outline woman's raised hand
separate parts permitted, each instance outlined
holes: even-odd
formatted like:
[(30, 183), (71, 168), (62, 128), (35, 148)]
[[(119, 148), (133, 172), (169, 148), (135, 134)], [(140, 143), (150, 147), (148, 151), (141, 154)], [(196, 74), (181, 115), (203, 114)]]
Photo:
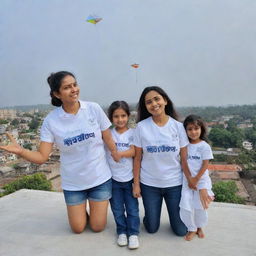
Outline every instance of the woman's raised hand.
[(0, 145), (0, 149), (4, 150), (8, 152), (13, 153), (18, 155), (21, 154), (21, 153), (23, 149), (17, 142), (13, 137), (11, 134), (7, 133), (6, 134), (7, 136), (11, 142), (9, 145), (3, 146)]

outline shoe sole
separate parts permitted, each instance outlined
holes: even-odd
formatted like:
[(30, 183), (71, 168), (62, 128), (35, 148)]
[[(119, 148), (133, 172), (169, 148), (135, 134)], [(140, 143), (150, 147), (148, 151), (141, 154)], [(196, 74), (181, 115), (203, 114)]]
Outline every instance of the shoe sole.
[(127, 244), (122, 244), (124, 245), (116, 244), (120, 247), (123, 247), (129, 245)]
[(127, 247), (131, 250), (138, 249), (139, 247), (140, 246), (134, 247), (129, 247), (129, 246)]

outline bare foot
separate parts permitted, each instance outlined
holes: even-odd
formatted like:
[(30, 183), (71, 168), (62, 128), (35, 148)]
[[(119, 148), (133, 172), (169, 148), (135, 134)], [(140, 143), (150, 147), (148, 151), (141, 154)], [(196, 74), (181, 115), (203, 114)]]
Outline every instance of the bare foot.
[(191, 241), (197, 233), (197, 232), (188, 231), (186, 235), (185, 234), (184, 238), (186, 241)]
[(199, 238), (204, 238), (205, 236), (203, 230), (200, 228), (198, 228), (196, 234), (197, 234)]

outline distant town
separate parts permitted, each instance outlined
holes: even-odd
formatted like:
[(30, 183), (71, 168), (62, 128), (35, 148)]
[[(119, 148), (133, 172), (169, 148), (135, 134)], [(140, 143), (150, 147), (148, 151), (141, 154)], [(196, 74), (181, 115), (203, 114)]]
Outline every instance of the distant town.
[[(180, 122), (189, 114), (195, 114), (199, 115), (206, 121), (208, 128), (208, 137), (214, 153), (214, 158), (209, 167), (210, 173), (213, 183), (224, 180), (226, 181), (231, 180), (235, 181), (238, 188), (238, 194), (245, 199), (246, 204), (256, 205), (256, 105), (245, 105), (241, 106), (213, 107), (189, 107), (177, 108), (180, 115)], [(25, 148), (32, 150), (36, 150), (40, 141), (40, 129), (43, 119), (52, 108), (50, 105), (39, 105), (37, 106), (30, 106), (7, 108), (0, 109), (0, 144), (5, 146), (8, 142), (5, 132), (9, 132), (15, 137), (19, 144)], [(45, 174), (48, 180), (50, 180), (55, 191), (61, 191), (60, 175), (59, 170), (59, 151), (55, 147), (48, 162), (42, 165), (38, 165), (30, 163), (12, 154), (0, 150), (0, 189), (6, 184), (22, 176), (39, 172)], [(131, 108), (130, 127), (136, 127), (136, 106), (131, 103)]]

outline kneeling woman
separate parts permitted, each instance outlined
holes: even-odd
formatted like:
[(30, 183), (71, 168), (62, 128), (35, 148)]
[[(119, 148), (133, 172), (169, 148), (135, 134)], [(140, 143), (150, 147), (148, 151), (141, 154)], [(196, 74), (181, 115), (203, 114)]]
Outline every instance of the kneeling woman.
[(142, 196), (145, 212), (145, 216), (143, 222), (146, 229), (149, 233), (157, 232), (160, 224), (161, 209), (164, 198), (167, 208), (171, 227), (174, 233), (179, 236), (184, 236), (187, 231), (186, 227), (180, 218), (179, 211), (179, 205), (181, 196), (182, 180), (182, 172), (181, 163), (183, 168), (184, 172), (189, 172), (187, 165), (186, 154), (187, 150), (188, 140), (183, 124), (177, 121), (177, 115), (172, 102), (164, 90), (156, 86), (146, 87), (142, 93), (138, 105), (138, 124), (136, 128), (134, 143), (135, 147), (134, 170), (134, 183), (133, 190), (135, 197)]
[(33, 163), (42, 164), (47, 161), (55, 143), (60, 151), (61, 172), (62, 186), (66, 202), (69, 221), (72, 230), (76, 233), (81, 233), (86, 226), (88, 220), (86, 212), (86, 205), (88, 200), (90, 211), (90, 228), (96, 232), (102, 231), (105, 227), (107, 220), (107, 215), (108, 201), (111, 197), (111, 173), (106, 160), (104, 148), (104, 142), (106, 143), (111, 152), (114, 159), (118, 161), (118, 156), (116, 152), (116, 148), (111, 136), (109, 128), (111, 124), (104, 112), (98, 104), (79, 100), (79, 87), (73, 74), (65, 71), (61, 71), (50, 75), (47, 80), (50, 87), (50, 93), (52, 100), (52, 105), (58, 106), (48, 114), (43, 123), (41, 130), (41, 141), (38, 151), (30, 151), (19, 146), (12, 136), (8, 135), (12, 143), (7, 146), (1, 146), (0, 148), (12, 153), (14, 153)]

